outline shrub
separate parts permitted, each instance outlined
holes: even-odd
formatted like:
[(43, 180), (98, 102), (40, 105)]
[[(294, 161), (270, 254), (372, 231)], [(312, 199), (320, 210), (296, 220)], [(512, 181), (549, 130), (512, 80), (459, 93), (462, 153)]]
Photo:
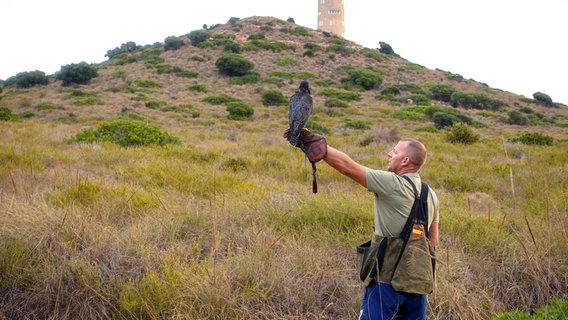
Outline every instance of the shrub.
[(378, 50), (374, 49), (364, 48), (363, 50), (363, 54), (365, 57), (373, 59), (379, 62), (383, 62), (383, 58)]
[(241, 76), (234, 76), (230, 78), (228, 82), (231, 84), (241, 85), (260, 82), (261, 78), (260, 74), (259, 74), (255, 72), (251, 72)]
[(429, 105), (431, 101), (431, 99), (427, 96), (423, 94), (414, 94), (409, 96), (406, 98), (411, 100), (413, 104), (425, 106)]
[(546, 94), (541, 92), (537, 92), (533, 94), (533, 96), (534, 100), (539, 104), (546, 106), (552, 106), (553, 104), (553, 102), (549, 95)]
[(502, 101), (488, 97), (482, 93), (472, 92), (455, 92), (451, 95), (450, 102), (455, 108), (460, 106), (467, 109), (480, 109), (499, 110), (505, 105)]
[(276, 60), (275, 63), (278, 66), (282, 66), (280, 67), (287, 66), (297, 65), (299, 62), (295, 59), (291, 57), (287, 56), (283, 57), (281, 57)]
[(431, 118), (434, 123), (435, 127), (435, 128), (440, 129), (447, 128), (445, 127), (450, 127), (456, 123), (461, 123), (460, 119), (455, 115), (449, 113), (441, 112), (435, 112), (432, 116)]
[(452, 94), (457, 91), (454, 88), (448, 85), (440, 84), (438, 84), (431, 87), (430, 88), (430, 92), (432, 96), (433, 99), (436, 100), (444, 102), (450, 102)]
[(164, 50), (176, 50), (180, 48), (184, 45), (183, 38), (174, 36), (170, 36), (166, 38), (165, 39), (164, 46)]
[(465, 123), (455, 123), (450, 127), (445, 128), (446, 139), (451, 143), (470, 144), (476, 143), (479, 139), (479, 135)]
[(156, 144), (162, 146), (168, 144), (181, 144), (178, 138), (171, 136), (167, 133), (162, 131), (159, 127), (148, 125), (142, 122), (119, 119), (120, 120), (114, 120), (101, 122), (99, 126), (96, 130), (89, 128), (83, 130), (74, 137), (74, 141), (79, 142), (86, 142), (88, 143), (105, 141), (112, 142), (124, 147), (135, 146), (143, 146)]
[(62, 66), (60, 70), (56, 73), (55, 77), (63, 82), (63, 85), (78, 84), (86, 84), (91, 79), (98, 76), (97, 69), (95, 66), (87, 64), (86, 62), (81, 62), (81, 63)]
[(39, 111), (44, 110), (53, 110), (58, 108), (59, 107), (55, 104), (51, 102), (45, 101), (47, 102), (43, 102), (36, 105), (35, 109)]
[(217, 60), (215, 64), (219, 72), (226, 75), (231, 76), (241, 76), (246, 74), (251, 71), (254, 67), (254, 63), (245, 58), (238, 54), (232, 53), (225, 53)]
[(135, 80), (134, 83), (140, 87), (145, 88), (158, 88), (162, 86), (158, 83), (152, 80)]
[(192, 45), (194, 46), (198, 46), (201, 42), (203, 42), (207, 40), (211, 37), (211, 32), (207, 30), (203, 29), (200, 29), (192, 31), (186, 36), (190, 39)]
[(145, 106), (150, 109), (157, 109), (161, 107), (161, 106), (166, 103), (159, 101), (149, 101), (145, 103)]
[(384, 54), (391, 55), (396, 55), (394, 51), (391, 46), (387, 43), (383, 42), (379, 42), (380, 47), (378, 51)]
[(207, 93), (208, 91), (208, 90), (204, 85), (200, 84), (194, 84), (196, 85), (192, 85), (187, 88), (189, 91), (200, 92)]
[(247, 120), (251, 119), (254, 113), (254, 111), (252, 107), (241, 101), (232, 101), (227, 104), (227, 110), (229, 113), (228, 119), (233, 120)]
[(230, 102), (236, 101), (240, 101), (236, 99), (228, 96), (224, 94), (220, 94), (222, 95), (214, 96), (207, 97), (201, 100), (204, 102), (205, 102), (209, 103), (213, 105), (217, 105), (226, 104)]
[(518, 125), (527, 125), (529, 124), (529, 120), (527, 116), (518, 111), (514, 110), (511, 110), (507, 112), (508, 118), (503, 121), (504, 122), (509, 124)]
[(510, 139), (511, 142), (520, 142), (524, 144), (531, 145), (535, 145), (550, 146), (552, 145), (554, 141), (553, 137), (537, 132), (526, 132), (520, 136)]
[(284, 105), (288, 102), (288, 98), (281, 92), (277, 90), (267, 90), (262, 93), (262, 104), (265, 106), (273, 106)]
[(393, 117), (404, 120), (408, 120), (419, 121), (424, 120), (426, 117), (426, 112), (425, 114), (426, 107), (422, 106), (408, 106), (395, 111), (393, 114)]
[(352, 88), (358, 88), (366, 90), (371, 90), (377, 87), (379, 87), (383, 80), (377, 72), (367, 69), (358, 68), (354, 68), (347, 71), (348, 75), (346, 78), (341, 79), (341, 81), (347, 89)]
[(11, 111), (12, 110), (6, 107), (0, 107), (0, 121), (16, 121), (18, 118), (18, 116)]
[(129, 41), (129, 42), (124, 43), (119, 47), (114, 48), (116, 49), (108, 50), (107, 53), (104, 55), (110, 59), (120, 54), (127, 53), (131, 53), (135, 51), (140, 50), (142, 47), (138, 45), (134, 42), (133, 41)]
[(185, 71), (180, 72), (176, 74), (178, 77), (187, 78), (198, 78), (199, 76), (200, 75), (196, 72), (190, 71), (185, 70)]
[(28, 88), (32, 87), (36, 85), (48, 85), (48, 78), (43, 71), (37, 71), (23, 72), (19, 73), (15, 76), (8, 78), (3, 85), (8, 86), (14, 85), (19, 88)]
[(333, 107), (342, 108), (347, 108), (349, 105), (345, 102), (337, 99), (333, 99), (333, 98), (325, 101), (324, 105), (329, 108), (335, 108)]
[(346, 101), (357, 101), (361, 99), (358, 93), (354, 92), (346, 91), (342, 91), (330, 88), (326, 89), (324, 89), (318, 92), (318, 95), (340, 99)]

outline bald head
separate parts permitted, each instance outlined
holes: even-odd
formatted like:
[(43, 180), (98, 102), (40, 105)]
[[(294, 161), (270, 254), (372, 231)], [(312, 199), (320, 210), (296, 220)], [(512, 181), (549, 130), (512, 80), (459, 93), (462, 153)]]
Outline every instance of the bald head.
[(399, 143), (403, 143), (404, 147), (404, 150), (400, 150), (410, 159), (410, 161), (416, 168), (418, 171), (422, 167), (426, 160), (427, 154), (426, 148), (422, 143), (417, 140), (410, 138), (406, 138), (399, 141)]

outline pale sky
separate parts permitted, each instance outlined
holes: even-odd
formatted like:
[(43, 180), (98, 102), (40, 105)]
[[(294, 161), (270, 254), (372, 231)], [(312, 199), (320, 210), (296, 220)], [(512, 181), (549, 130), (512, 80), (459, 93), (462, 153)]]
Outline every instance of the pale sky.
[[(563, 0), (471, 0), (345, 0), (346, 38), (369, 48), (379, 48), (379, 42), (386, 42), (403, 58), (431, 69), (440, 69), (530, 98), (538, 91), (549, 95), (553, 101), (568, 104), (568, 47), (566, 43), (568, 2)], [(297, 24), (313, 29), (317, 28), (317, 0), (224, 0), (186, 1), (164, 0), (158, 1), (136, 0), (0, 0), (0, 79), (6, 79), (20, 72), (39, 70), (49, 75), (55, 73), (64, 65), (81, 62), (98, 63), (106, 61), (105, 53), (131, 40), (141, 45), (163, 42), (166, 37), (184, 35), (205, 25), (224, 24), (232, 17), (269, 16), (285, 20), (291, 17)]]

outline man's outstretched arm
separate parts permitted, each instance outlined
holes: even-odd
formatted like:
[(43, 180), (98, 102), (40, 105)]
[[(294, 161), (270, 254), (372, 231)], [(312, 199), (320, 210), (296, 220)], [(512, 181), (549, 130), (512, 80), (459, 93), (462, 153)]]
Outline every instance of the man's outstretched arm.
[(334, 168), (341, 173), (352, 179), (364, 187), (367, 188), (365, 167), (361, 165), (356, 162), (343, 152), (333, 148), (334, 147), (327, 146), (327, 153), (323, 160), (329, 165)]

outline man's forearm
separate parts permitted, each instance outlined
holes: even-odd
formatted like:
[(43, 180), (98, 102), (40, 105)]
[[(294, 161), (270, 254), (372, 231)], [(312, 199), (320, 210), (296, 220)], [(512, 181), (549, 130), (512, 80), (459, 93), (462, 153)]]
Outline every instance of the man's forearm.
[(334, 168), (341, 173), (349, 177), (358, 183), (365, 187), (366, 187), (366, 177), (365, 168), (356, 162), (343, 152), (336, 149), (328, 145), (327, 150), (327, 154), (323, 160), (329, 165)]

